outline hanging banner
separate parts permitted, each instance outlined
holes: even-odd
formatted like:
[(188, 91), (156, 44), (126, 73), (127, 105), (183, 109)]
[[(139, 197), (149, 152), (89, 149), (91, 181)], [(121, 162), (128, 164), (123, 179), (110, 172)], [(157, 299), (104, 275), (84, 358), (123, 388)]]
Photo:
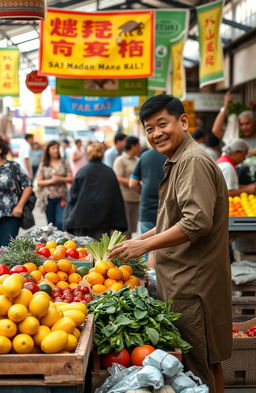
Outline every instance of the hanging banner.
[(60, 96), (60, 113), (70, 113), (78, 115), (87, 116), (107, 116), (114, 112), (119, 112), (122, 110), (121, 97), (112, 97), (108, 98), (98, 97), (78, 97), (64, 96)]
[(142, 95), (146, 95), (148, 91), (147, 87), (148, 85), (148, 81), (146, 78), (142, 79), (133, 79), (135, 80), (127, 79), (76, 79), (60, 78), (56, 78), (56, 93), (60, 95), (85, 96), (93, 96), (110, 97)]
[(0, 48), (0, 97), (11, 96), (15, 97), (19, 96), (19, 80), (18, 76), (19, 68), (19, 50), (15, 48)]
[(222, 8), (223, 4), (222, 0), (198, 7), (196, 7), (197, 19), (199, 33), (200, 55), (201, 60), (199, 72), (200, 88), (206, 85), (218, 82), (224, 79), (223, 64), (223, 53), (220, 34), (220, 26), (222, 18)]
[(189, 17), (189, 10), (157, 10), (156, 13), (155, 42), (155, 71), (154, 76), (149, 78), (149, 88), (155, 90), (166, 91), (169, 82), (171, 62), (170, 61), (170, 43), (175, 42), (186, 33), (188, 29)]
[(187, 35), (186, 35), (174, 43), (171, 43), (171, 60), (172, 64), (171, 81), (171, 91), (172, 95), (180, 99), (181, 100), (185, 98), (186, 94), (186, 79), (185, 68), (183, 64), (183, 54), (184, 46), (186, 41)]
[(56, 9), (48, 9), (45, 21), (40, 23), (40, 73), (43, 74), (71, 78), (139, 78), (148, 77), (153, 74), (154, 22), (154, 11), (137, 11), (105, 12), (89, 13)]

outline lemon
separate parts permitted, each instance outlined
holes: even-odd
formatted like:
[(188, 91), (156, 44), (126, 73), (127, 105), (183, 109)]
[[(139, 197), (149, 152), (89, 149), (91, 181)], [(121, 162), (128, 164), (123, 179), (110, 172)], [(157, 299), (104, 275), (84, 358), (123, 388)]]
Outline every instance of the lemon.
[(7, 313), (9, 309), (12, 305), (12, 303), (8, 297), (4, 295), (0, 295), (0, 314), (1, 316), (5, 316)]
[(27, 334), (18, 334), (13, 340), (13, 348), (17, 353), (24, 354), (31, 353), (34, 347), (34, 342), (32, 338)]
[(39, 324), (40, 326), (38, 319), (33, 316), (27, 316), (23, 321), (18, 324), (18, 329), (20, 333), (29, 334), (27, 335), (32, 335), (36, 334), (39, 328)]
[(54, 322), (56, 322), (63, 317), (63, 312), (55, 307), (56, 306), (50, 306), (47, 313), (41, 320), (41, 324), (45, 325), (49, 327), (50, 327), (56, 323)]
[(47, 335), (51, 333), (51, 331), (49, 327), (44, 325), (40, 325), (36, 334), (33, 336), (34, 342), (36, 345), (40, 346), (43, 339)]
[(77, 341), (77, 338), (72, 334), (68, 334), (68, 339), (67, 343), (64, 348), (65, 351), (74, 351), (76, 348), (78, 339)]
[(75, 323), (72, 318), (66, 317), (64, 317), (55, 322), (51, 328), (52, 331), (61, 330), (66, 332), (67, 333), (73, 333), (73, 332), (75, 328)]
[(30, 290), (23, 288), (18, 296), (14, 298), (13, 303), (16, 304), (22, 304), (27, 307), (28, 307), (29, 303), (32, 298), (32, 292)]
[(40, 318), (46, 315), (48, 311), (50, 303), (50, 299), (48, 295), (46, 293), (47, 297), (44, 295), (38, 295), (35, 297), (33, 296), (29, 304), (29, 309), (33, 316)]
[(22, 281), (17, 277), (18, 275), (16, 274), (14, 274), (7, 278), (6, 278), (2, 284), (4, 291), (6, 296), (13, 298), (18, 296), (20, 293), (23, 286), (23, 281)]
[(85, 304), (80, 302), (74, 302), (72, 303), (67, 304), (60, 306), (58, 306), (58, 309), (63, 311), (76, 310), (82, 311), (86, 316), (88, 312), (88, 310)]
[(0, 276), (0, 283), (2, 284), (6, 278), (10, 277), (10, 274), (4, 274)]
[(12, 343), (10, 339), (4, 336), (0, 336), (0, 354), (5, 354), (9, 353), (12, 347)]
[(10, 338), (14, 337), (17, 331), (17, 327), (15, 323), (12, 321), (8, 319), (3, 319), (1, 320), (0, 321), (0, 336), (4, 336)]
[(41, 344), (41, 348), (43, 352), (48, 353), (56, 353), (62, 351), (67, 344), (68, 340), (68, 334), (65, 332), (60, 330), (56, 330), (47, 335), (42, 341)]
[(84, 323), (86, 316), (82, 311), (78, 310), (68, 310), (63, 312), (64, 316), (64, 317), (68, 317), (72, 319), (74, 322), (76, 327), (78, 327)]
[(14, 322), (20, 322), (25, 319), (25, 318), (27, 314), (27, 309), (24, 305), (20, 304), (15, 304), (11, 306), (8, 311), (8, 318)]
[(81, 333), (80, 332), (78, 328), (75, 328), (73, 332), (73, 335), (78, 339), (79, 338)]

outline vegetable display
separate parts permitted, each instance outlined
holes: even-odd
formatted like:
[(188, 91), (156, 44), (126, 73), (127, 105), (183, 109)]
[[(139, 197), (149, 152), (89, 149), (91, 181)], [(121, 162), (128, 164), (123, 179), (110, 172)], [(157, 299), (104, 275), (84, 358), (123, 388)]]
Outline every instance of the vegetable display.
[(97, 350), (98, 354), (106, 354), (112, 351), (120, 352), (123, 348), (132, 349), (137, 346), (141, 346), (148, 344), (167, 351), (179, 348), (185, 353), (191, 348), (190, 344), (182, 339), (178, 329), (174, 326), (173, 321), (177, 320), (181, 314), (170, 311), (172, 302), (171, 300), (166, 303), (149, 297), (147, 289), (139, 286), (131, 290), (127, 286), (116, 292), (105, 293), (100, 297), (95, 297), (89, 304), (89, 311), (95, 315), (95, 338), (94, 343)]
[(0, 254), (0, 264), (3, 264), (10, 268), (14, 266), (14, 265), (18, 265), (23, 264), (27, 262), (32, 262), (36, 264), (40, 261), (40, 257), (36, 253), (35, 246), (33, 240), (29, 238), (24, 238), (20, 237), (20, 238), (11, 239), (9, 243), (7, 248)]

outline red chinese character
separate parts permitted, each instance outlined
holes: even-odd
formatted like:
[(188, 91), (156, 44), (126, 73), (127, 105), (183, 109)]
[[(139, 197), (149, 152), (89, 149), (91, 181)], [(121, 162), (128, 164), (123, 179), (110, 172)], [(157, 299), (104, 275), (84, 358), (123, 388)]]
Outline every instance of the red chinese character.
[(8, 71), (12, 70), (11, 69), (11, 64), (8, 63), (4, 65), (4, 69)]
[(11, 76), (7, 71), (3, 77), (4, 79), (8, 80), (12, 80), (12, 77)]
[(93, 32), (93, 21), (91, 20), (87, 20), (83, 22), (82, 29), (82, 37), (84, 38), (88, 38)]
[(51, 26), (53, 26), (53, 27), (50, 34), (52, 35), (54, 34), (59, 36), (72, 37), (76, 37), (77, 35), (77, 29), (76, 24), (77, 26), (77, 21), (72, 19), (61, 20), (60, 18), (56, 18), (51, 20)]
[(210, 41), (206, 43), (206, 51), (209, 52), (214, 52), (214, 42), (212, 41)]
[(13, 86), (12, 87), (12, 82), (8, 82), (6, 81), (4, 82), (3, 83), (3, 88), (7, 88), (11, 89)]
[(13, 58), (9, 55), (4, 55), (3, 60), (6, 61), (11, 61), (12, 59)]
[(126, 57), (127, 50), (128, 52), (129, 57), (133, 57), (137, 56), (138, 57), (143, 56), (143, 41), (137, 41), (133, 40), (129, 42), (122, 40), (121, 43), (117, 44), (120, 46), (119, 52), (118, 52), (123, 58)]
[(214, 65), (214, 59), (213, 55), (208, 55), (207, 57), (206, 55), (205, 64), (206, 66), (210, 65)]
[(211, 15), (210, 17), (205, 19), (204, 26), (205, 27), (207, 27), (211, 22), (211, 24), (215, 24), (216, 22)]
[(53, 45), (53, 54), (58, 54), (58, 53), (62, 54), (66, 57), (68, 57), (72, 55), (72, 52), (73, 46), (76, 44), (68, 42), (64, 40), (59, 40), (61, 41), (51, 41), (51, 42)]
[(86, 41), (84, 50), (86, 53), (82, 56), (85, 57), (92, 57), (96, 56), (103, 57), (109, 57), (108, 48), (109, 43), (107, 42), (103, 42), (95, 41), (93, 42), (87, 42)]
[(108, 38), (112, 37), (111, 29), (112, 27), (112, 22), (108, 21), (96, 21), (95, 24), (95, 29), (96, 37), (99, 38)]
[(210, 40), (214, 38), (215, 37), (215, 33), (211, 31), (213, 30), (209, 29), (206, 34), (206, 40)]

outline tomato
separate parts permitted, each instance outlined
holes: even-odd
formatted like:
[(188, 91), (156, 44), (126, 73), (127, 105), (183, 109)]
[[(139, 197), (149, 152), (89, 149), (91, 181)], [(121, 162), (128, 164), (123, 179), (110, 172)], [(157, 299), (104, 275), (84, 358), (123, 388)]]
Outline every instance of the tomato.
[(78, 251), (79, 259), (81, 259), (87, 257), (87, 253), (83, 251)]
[(50, 257), (51, 254), (49, 249), (47, 247), (44, 247), (40, 248), (37, 252), (38, 254), (44, 256), (46, 258)]
[(103, 366), (105, 369), (112, 366), (113, 363), (117, 363), (124, 366), (124, 367), (128, 367), (130, 366), (130, 362), (131, 360), (129, 352), (125, 349), (123, 349), (119, 352), (110, 352), (109, 354), (105, 355), (103, 355), (102, 360)]
[(88, 303), (92, 300), (93, 300), (94, 297), (89, 293), (88, 293), (84, 295), (84, 299), (86, 303)]
[(35, 247), (37, 250), (45, 246), (43, 243), (37, 243), (35, 246)]
[(139, 346), (135, 347), (131, 353), (131, 361), (132, 365), (141, 366), (142, 366), (142, 363), (146, 356), (147, 356), (154, 351), (155, 351), (155, 348), (153, 346), (147, 345), (142, 345), (144, 346)]
[(0, 276), (4, 274), (10, 274), (10, 271), (8, 267), (3, 264), (1, 264), (0, 267)]
[[(66, 254), (66, 248), (63, 246), (57, 246), (57, 247), (53, 253), (53, 255), (52, 253), (54, 259), (57, 260), (64, 259)], [(65, 248), (60, 248), (60, 247), (64, 247)]]
[(23, 287), (26, 289), (30, 290), (33, 294), (39, 291), (40, 291), (40, 289), (38, 285), (32, 282), (26, 282)]
[(66, 255), (66, 256), (70, 257), (74, 259), (79, 259), (79, 253), (76, 249), (70, 248), (68, 250), (67, 248)]
[(10, 274), (19, 273), (28, 273), (28, 271), (26, 267), (22, 265), (18, 265), (14, 266), (12, 269), (11, 267)]

